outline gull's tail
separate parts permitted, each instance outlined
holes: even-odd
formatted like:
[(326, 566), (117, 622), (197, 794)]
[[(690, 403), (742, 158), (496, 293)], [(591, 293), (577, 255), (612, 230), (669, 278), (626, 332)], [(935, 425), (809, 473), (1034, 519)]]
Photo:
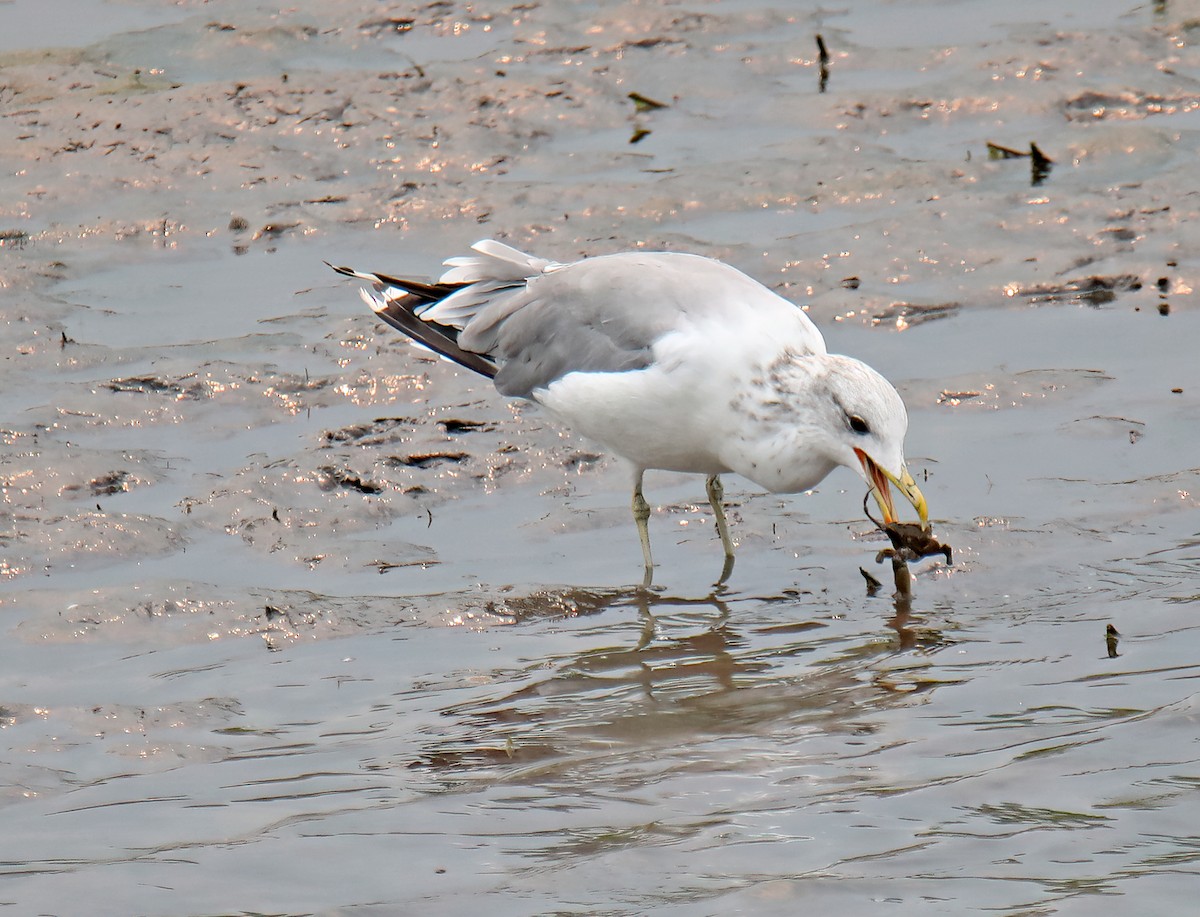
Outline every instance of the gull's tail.
[(414, 340), (461, 365), (493, 379), (499, 369), (488, 353), (464, 349), (459, 344), (459, 334), (478, 317), (468, 336), (487, 340), (489, 330), (503, 322), (512, 312), (526, 304), (523, 294), (530, 280), (563, 267), (560, 263), (530, 255), (494, 240), (482, 240), (471, 247), (476, 254), (448, 259), (444, 264), (448, 269), (436, 283), (420, 282), (330, 265), (337, 272), (369, 282), (371, 290), (362, 289), (362, 297), (382, 319)]
[(462, 349), (458, 344), (459, 327), (420, 317), (422, 312), (438, 304), (458, 291), (472, 285), (470, 281), (462, 282), (441, 282), (433, 284), (398, 278), (383, 274), (364, 272), (327, 263), (336, 272), (368, 282), (372, 288), (359, 290), (363, 299), (381, 319), (413, 340), (460, 365), (492, 379), (497, 371), (497, 366), (484, 355)]

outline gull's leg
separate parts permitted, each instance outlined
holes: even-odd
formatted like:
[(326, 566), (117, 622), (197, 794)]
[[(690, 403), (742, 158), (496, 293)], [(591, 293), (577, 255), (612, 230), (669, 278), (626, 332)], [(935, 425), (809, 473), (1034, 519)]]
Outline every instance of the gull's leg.
[(632, 509), (635, 522), (637, 526), (643, 552), (647, 583), (650, 578), (653, 565), (648, 528), (648, 522), (651, 512), (650, 506), (644, 497), (642, 489), (643, 471), (639, 469), (636, 473), (632, 502)]
[(717, 530), (723, 546), (726, 558), (731, 559), (734, 555), (734, 548), (729, 535), (728, 526), (723, 506), (723, 488), (718, 475), (711, 475), (706, 480), (706, 491), (714, 513)]

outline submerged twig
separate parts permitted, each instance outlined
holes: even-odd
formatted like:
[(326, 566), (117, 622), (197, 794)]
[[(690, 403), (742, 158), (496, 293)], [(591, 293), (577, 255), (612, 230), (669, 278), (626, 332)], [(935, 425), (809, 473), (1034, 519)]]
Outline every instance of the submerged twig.
[(815, 36), (818, 52), (819, 76), (819, 92), (823, 93), (826, 91), (829, 78), (829, 69), (830, 57), (823, 38), (820, 33)]
[(1042, 152), (1035, 143), (1030, 143), (1031, 168), (1031, 184), (1035, 186), (1039, 185), (1048, 177), (1054, 162)]
[(627, 97), (635, 103), (637, 113), (642, 113), (663, 108), (670, 107), (666, 104), (655, 100), (636, 92), (630, 92)]
[(1035, 186), (1039, 185), (1048, 177), (1053, 166), (1053, 160), (1044, 154), (1035, 142), (1031, 142), (1028, 152), (1023, 151), (991, 142), (986, 143), (990, 159), (999, 159), (1030, 158), (1031, 162), (1031, 184)]
[(868, 597), (874, 596), (882, 586), (882, 582), (874, 577), (871, 573), (861, 566), (860, 571), (866, 583)]

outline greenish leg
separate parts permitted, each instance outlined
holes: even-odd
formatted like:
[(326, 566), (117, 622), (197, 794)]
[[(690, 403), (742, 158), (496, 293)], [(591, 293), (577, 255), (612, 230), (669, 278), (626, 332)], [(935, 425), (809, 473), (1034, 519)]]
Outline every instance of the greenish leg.
[(706, 490), (714, 513), (717, 530), (723, 546), (726, 558), (734, 558), (734, 547), (729, 535), (728, 526), (723, 506), (724, 489), (718, 475), (711, 475), (706, 480)]
[(650, 506), (644, 497), (642, 489), (643, 471), (638, 471), (635, 481), (632, 503), (633, 515), (637, 526), (643, 554), (646, 573), (648, 579), (653, 568), (653, 563), (648, 528), (648, 522), (651, 512)]

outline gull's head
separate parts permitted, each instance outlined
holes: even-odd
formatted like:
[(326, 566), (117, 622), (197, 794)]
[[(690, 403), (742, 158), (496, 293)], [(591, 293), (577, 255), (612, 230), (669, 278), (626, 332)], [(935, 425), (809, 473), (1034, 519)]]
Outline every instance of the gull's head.
[(830, 444), (837, 462), (855, 470), (869, 485), (886, 523), (898, 521), (891, 490), (892, 486), (913, 505), (923, 527), (928, 521), (928, 511), (925, 499), (908, 470), (904, 458), (904, 441), (908, 424), (906, 408), (894, 387), (879, 373), (861, 361), (841, 356), (828, 356), (823, 388), (824, 418), (827, 432), (832, 434)]
[(728, 467), (773, 492), (798, 492), (814, 487), (839, 464), (856, 471), (868, 483), (887, 523), (898, 522), (892, 487), (912, 504), (923, 526), (928, 523), (927, 503), (906, 467), (903, 448), (908, 421), (904, 404), (893, 386), (874, 369), (855, 359), (837, 355), (796, 353), (785, 350), (764, 368), (763, 374), (752, 382), (747, 395), (736, 398), (730, 406), (740, 421), (722, 456)]

